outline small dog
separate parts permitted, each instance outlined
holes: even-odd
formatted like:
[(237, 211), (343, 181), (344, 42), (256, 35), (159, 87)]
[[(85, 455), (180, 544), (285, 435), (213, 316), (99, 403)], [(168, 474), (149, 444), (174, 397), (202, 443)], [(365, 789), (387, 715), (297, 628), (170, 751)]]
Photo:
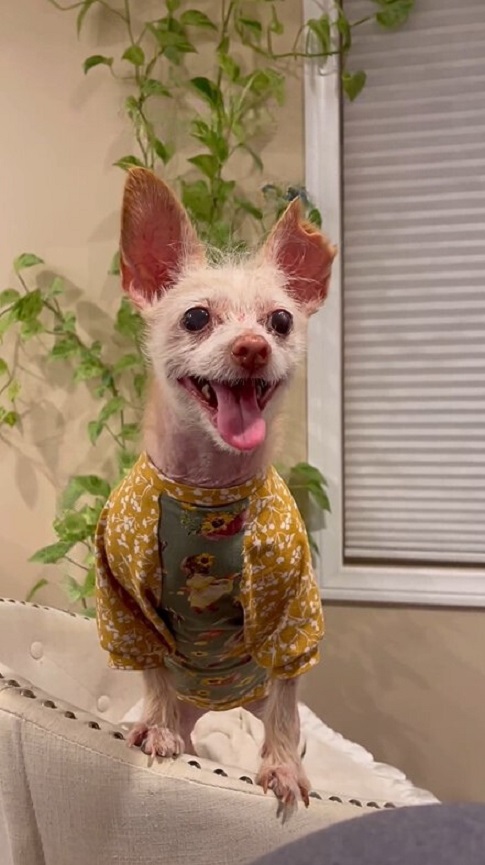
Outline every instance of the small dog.
[(241, 705), (264, 719), (265, 737), (258, 783), (273, 791), (285, 806), (292, 806), (301, 798), (308, 806), (310, 786), (298, 753), (297, 678), (317, 662), (323, 622), (319, 592), (313, 576), (307, 534), (293, 498), (271, 465), (282, 398), (305, 347), (307, 318), (320, 307), (326, 296), (335, 250), (314, 226), (303, 220), (298, 200), (291, 203), (260, 250), (253, 257), (232, 256), (212, 264), (185, 211), (167, 186), (146, 169), (134, 169), (127, 178), (122, 212), (121, 267), (123, 288), (144, 317), (147, 327), (146, 350), (154, 377), (145, 420), (145, 452), (110, 498), (102, 514), (97, 531), (97, 620), (101, 644), (109, 653), (112, 667), (143, 670), (147, 689), (143, 720), (130, 731), (129, 744), (141, 746), (147, 754), (171, 757), (192, 749), (190, 734), (197, 719), (207, 710), (222, 710)]

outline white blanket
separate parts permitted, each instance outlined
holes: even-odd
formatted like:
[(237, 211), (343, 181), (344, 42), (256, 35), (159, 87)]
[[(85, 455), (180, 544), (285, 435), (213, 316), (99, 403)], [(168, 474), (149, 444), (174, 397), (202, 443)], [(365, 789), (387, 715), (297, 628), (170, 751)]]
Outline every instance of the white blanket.
[[(330, 729), (304, 704), (299, 705), (302, 735), (301, 747), (305, 750), (303, 762), (313, 788), (328, 797), (332, 795), (358, 799), (364, 802), (374, 801), (409, 805), (436, 802), (436, 798), (429, 792), (416, 787), (397, 769), (375, 761), (369, 752)], [(260, 762), (259, 755), (263, 739), (263, 723), (244, 709), (234, 709), (226, 712), (208, 712), (197, 723), (192, 734), (193, 745), (198, 755), (222, 766), (233, 767), (244, 772), (256, 773)], [(137, 704), (123, 719), (124, 723), (134, 722), (140, 717), (141, 705)]]

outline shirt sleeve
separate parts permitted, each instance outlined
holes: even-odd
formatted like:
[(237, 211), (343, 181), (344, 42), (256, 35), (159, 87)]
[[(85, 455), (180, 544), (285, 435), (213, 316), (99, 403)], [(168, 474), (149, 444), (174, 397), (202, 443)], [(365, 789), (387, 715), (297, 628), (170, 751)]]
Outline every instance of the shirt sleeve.
[(304, 673), (319, 661), (319, 644), (324, 634), (324, 620), (319, 588), (314, 577), (311, 555), (306, 529), (297, 506), (282, 480), (266, 520), (263, 515), (263, 536), (266, 540), (260, 547), (260, 558), (269, 560), (267, 569), (259, 572), (254, 579), (259, 591), (253, 591), (253, 597), (257, 598), (253, 612), (254, 640), (253, 656), (259, 665), (269, 669), (276, 678), (293, 678)]
[(138, 670), (158, 667), (169, 650), (164, 633), (156, 625), (155, 602), (150, 604), (150, 593), (143, 581), (143, 566), (148, 565), (141, 549), (138, 556), (129, 545), (129, 534), (120, 531), (120, 524), (125, 518), (119, 507), (119, 497), (115, 493), (105, 507), (98, 525), (96, 537), (96, 616), (100, 644), (109, 655), (109, 665), (119, 669)]

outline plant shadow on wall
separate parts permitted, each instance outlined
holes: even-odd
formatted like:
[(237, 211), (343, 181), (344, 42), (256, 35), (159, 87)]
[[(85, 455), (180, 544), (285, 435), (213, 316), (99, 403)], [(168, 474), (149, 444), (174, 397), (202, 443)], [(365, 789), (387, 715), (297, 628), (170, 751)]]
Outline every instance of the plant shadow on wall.
[[(78, 38), (88, 16), (101, 15), (107, 25), (111, 20), (123, 29), (125, 43), (116, 57), (94, 54), (84, 60), (84, 74), (110, 73), (126, 88), (125, 111), (136, 141), (136, 152), (121, 156), (114, 164), (122, 170), (141, 165), (162, 173), (177, 190), (201, 237), (216, 254), (229, 248), (243, 251), (251, 240), (261, 239), (292, 198), (300, 196), (308, 219), (320, 225), (320, 216), (301, 187), (286, 185), (292, 178), (284, 178), (280, 184), (265, 184), (260, 144), (275, 131), (278, 107), (284, 103), (287, 76), (300, 70), (304, 60), (317, 60), (324, 72), (329, 57), (338, 56), (343, 93), (353, 101), (365, 86), (365, 71), (348, 69), (354, 29), (372, 22), (388, 29), (404, 24), (415, 0), (369, 0), (370, 14), (358, 21), (349, 21), (341, 4), (334, 1), (331, 11), (304, 23), (288, 49), (280, 13), (285, 0), (229, 0), (205, 5), (209, 12), (216, 9), (217, 19), (181, 0), (166, 0), (162, 17), (147, 17), (154, 7), (148, 0), (86, 0), (65, 6), (55, 0), (45, 0), (64, 12), (75, 12)], [(89, 336), (79, 323), (79, 306), (61, 277), (51, 272), (39, 256), (27, 252), (14, 259), (15, 285), (0, 292), (0, 335), (5, 347), (5, 357), (0, 359), (0, 433), (10, 444), (17, 430), (22, 432), (22, 382), (35, 358), (42, 357), (40, 389), (48, 392), (60, 364), (68, 376), (66, 387), (87, 387), (96, 410), (86, 429), (92, 447), (111, 448), (104, 474), (74, 475), (61, 495), (53, 527), (57, 540), (33, 554), (32, 562), (59, 565), (69, 573), (64, 582), (70, 602), (78, 603), (91, 616), (95, 580), (93, 538), (98, 516), (110, 492), (135, 461), (147, 374), (142, 351), (143, 337), (141, 319), (124, 298), (102, 342)], [(309, 529), (322, 524), (322, 516), (330, 508), (323, 474), (305, 462), (292, 467), (281, 467)], [(241, 175), (241, 159), (246, 176), (259, 172), (261, 180), (257, 197), (234, 178)], [(198, 75), (200, 51), (213, 58), (210, 75)], [(118, 292), (119, 259), (116, 253), (109, 268), (114, 291)], [(173, 158), (181, 144), (192, 151), (179, 170), (171, 168), (181, 160)], [(31, 589), (30, 598), (48, 582), (43, 578)]]

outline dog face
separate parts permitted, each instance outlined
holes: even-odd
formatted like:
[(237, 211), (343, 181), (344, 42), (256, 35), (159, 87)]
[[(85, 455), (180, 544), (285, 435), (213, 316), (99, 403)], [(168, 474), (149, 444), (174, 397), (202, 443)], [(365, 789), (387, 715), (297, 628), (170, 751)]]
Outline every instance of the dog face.
[(251, 258), (228, 258), (217, 264), (210, 264), (186, 214), (169, 189), (150, 172), (139, 168), (129, 174), (124, 197), (121, 244), (122, 285), (141, 311), (147, 324), (146, 352), (157, 379), (163, 383), (165, 397), (188, 424), (208, 433), (218, 447), (235, 451), (250, 451), (264, 443), (267, 422), (274, 416), (283, 393), (304, 351), (307, 319), (325, 300), (335, 250), (315, 228), (302, 220), (298, 201), (292, 203), (278, 222), (263, 248)]

